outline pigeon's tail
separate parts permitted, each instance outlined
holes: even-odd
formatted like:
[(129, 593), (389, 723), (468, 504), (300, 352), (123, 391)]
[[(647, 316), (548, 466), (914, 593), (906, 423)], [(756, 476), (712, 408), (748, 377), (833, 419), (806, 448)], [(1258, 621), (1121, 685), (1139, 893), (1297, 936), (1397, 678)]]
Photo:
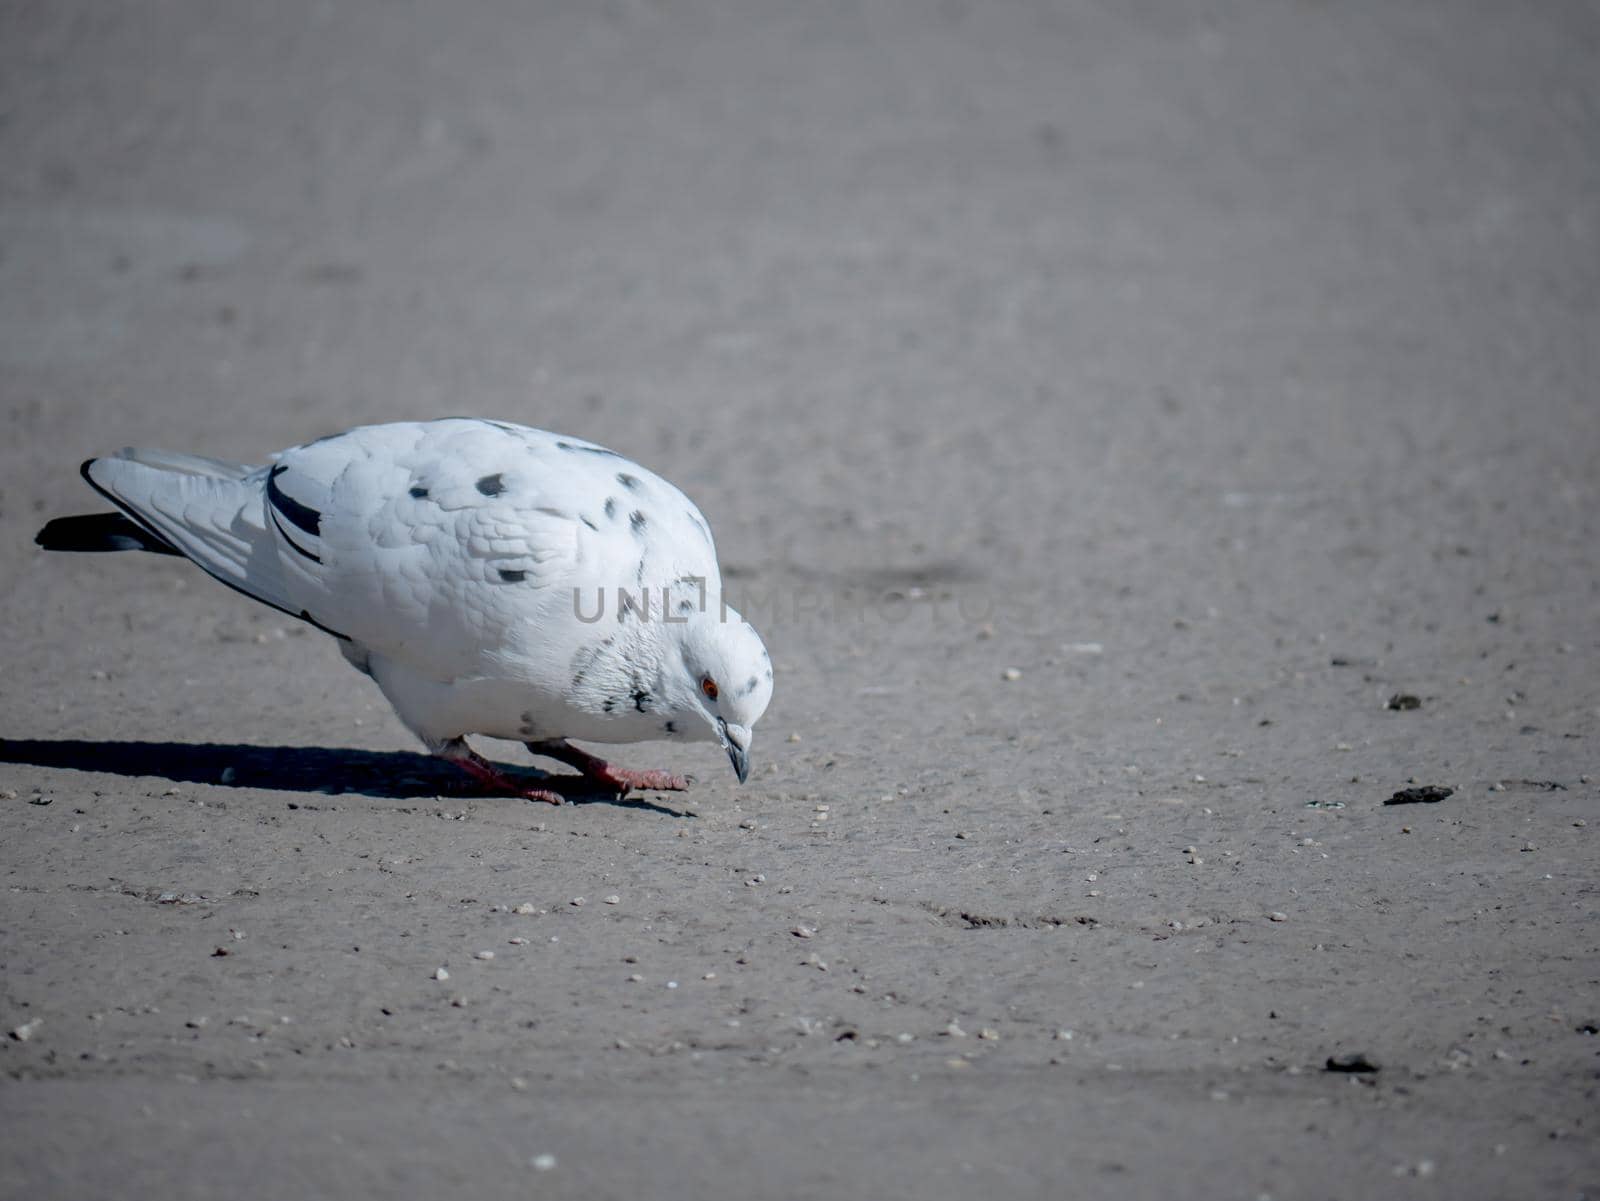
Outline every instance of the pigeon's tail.
[(172, 555), (182, 554), (168, 542), (136, 524), (121, 512), (72, 516), (53, 519), (35, 536), (36, 543), (45, 550), (69, 552), (110, 552), (136, 550)]
[[(122, 510), (125, 525), (113, 526), (113, 516), (95, 519), (105, 524), (91, 529), (85, 519), (64, 519), (51, 523), (39, 535), (40, 544), (56, 549), (111, 549), (136, 548), (182, 554), (220, 581), (263, 602), (298, 616), (301, 611), (288, 596), (279, 555), (265, 528), (265, 469), (169, 452), (128, 449), (115, 456), (88, 460), (81, 469), (85, 480)], [(85, 541), (99, 534), (99, 546), (79, 546), (68, 540), (81, 532)]]

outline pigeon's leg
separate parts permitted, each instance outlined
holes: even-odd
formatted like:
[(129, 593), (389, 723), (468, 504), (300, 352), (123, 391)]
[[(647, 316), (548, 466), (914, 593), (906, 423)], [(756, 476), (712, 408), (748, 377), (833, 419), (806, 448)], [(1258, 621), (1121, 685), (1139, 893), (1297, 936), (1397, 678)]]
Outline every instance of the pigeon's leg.
[(662, 771), (636, 771), (617, 767), (572, 745), (564, 740), (558, 739), (525, 743), (532, 753), (556, 759), (576, 768), (588, 778), (623, 793), (631, 789), (673, 791), (687, 790), (692, 782), (691, 778)]
[(486, 788), (495, 792), (518, 796), (531, 801), (543, 801), (556, 805), (562, 805), (565, 799), (560, 793), (548, 789), (524, 786), (511, 779), (473, 751), (463, 738), (459, 737), (437, 744), (430, 744), (430, 751), (461, 768)]

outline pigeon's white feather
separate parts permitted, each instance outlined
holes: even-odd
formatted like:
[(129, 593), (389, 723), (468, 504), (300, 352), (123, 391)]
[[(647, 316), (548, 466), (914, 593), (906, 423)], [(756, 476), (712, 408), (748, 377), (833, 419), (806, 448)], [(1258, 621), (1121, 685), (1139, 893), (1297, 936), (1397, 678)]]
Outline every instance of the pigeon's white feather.
[[(693, 503), (665, 479), (600, 446), (526, 427), (473, 418), (362, 427), (287, 450), (259, 468), (161, 452), (136, 451), (86, 464), (85, 476), (132, 517), (222, 581), (337, 635), (350, 662), (372, 675), (406, 723), (435, 748), (470, 732), (535, 741), (574, 737), (600, 741), (632, 741), (656, 737), (723, 738), (754, 723), (771, 693), (771, 664), (753, 631), (721, 606), (720, 575), (709, 527)], [(698, 696), (710, 666), (728, 675), (733, 685), (722, 702)], [(702, 720), (687, 728), (674, 718), (691, 709)]]

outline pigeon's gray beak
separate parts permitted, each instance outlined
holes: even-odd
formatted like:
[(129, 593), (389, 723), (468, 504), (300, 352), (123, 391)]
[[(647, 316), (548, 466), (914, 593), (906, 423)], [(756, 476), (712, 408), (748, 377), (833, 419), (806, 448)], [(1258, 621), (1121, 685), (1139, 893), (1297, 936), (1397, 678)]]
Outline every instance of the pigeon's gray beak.
[(728, 725), (725, 720), (719, 720), (718, 729), (740, 784), (746, 783), (749, 770), (748, 748), (750, 740), (750, 731), (744, 727)]
[(729, 756), (740, 784), (746, 783), (749, 769), (749, 760), (747, 751), (729, 742)]

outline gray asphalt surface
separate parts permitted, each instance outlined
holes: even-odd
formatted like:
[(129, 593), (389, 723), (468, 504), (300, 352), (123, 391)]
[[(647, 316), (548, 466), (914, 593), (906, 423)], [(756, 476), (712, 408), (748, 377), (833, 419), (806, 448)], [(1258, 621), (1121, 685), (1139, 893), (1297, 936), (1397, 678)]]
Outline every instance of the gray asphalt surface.
[[(1596, 1197), (1598, 874), (1600, 684), (1600, 13), (1592, 3), (501, 3), (348, 4), (7, 4), (0, 8), (0, 587), (7, 646), (1, 691), (0, 1193), (13, 1197), (1086, 1198)], [(96, 509), (77, 462), (131, 443), (247, 460), (357, 423), (462, 413), (515, 419), (609, 444), (682, 485), (711, 519), (732, 585), (774, 652), (778, 686), (742, 789), (713, 748), (631, 747), (622, 762), (696, 772), (694, 792), (552, 808), (458, 791), (328, 641), (164, 558), (46, 556), (30, 540), (46, 517)], [(1413, 784), (1454, 789), (1438, 803), (1383, 805)], [(1326, 1071), (1359, 1053), (1380, 1071)]]

